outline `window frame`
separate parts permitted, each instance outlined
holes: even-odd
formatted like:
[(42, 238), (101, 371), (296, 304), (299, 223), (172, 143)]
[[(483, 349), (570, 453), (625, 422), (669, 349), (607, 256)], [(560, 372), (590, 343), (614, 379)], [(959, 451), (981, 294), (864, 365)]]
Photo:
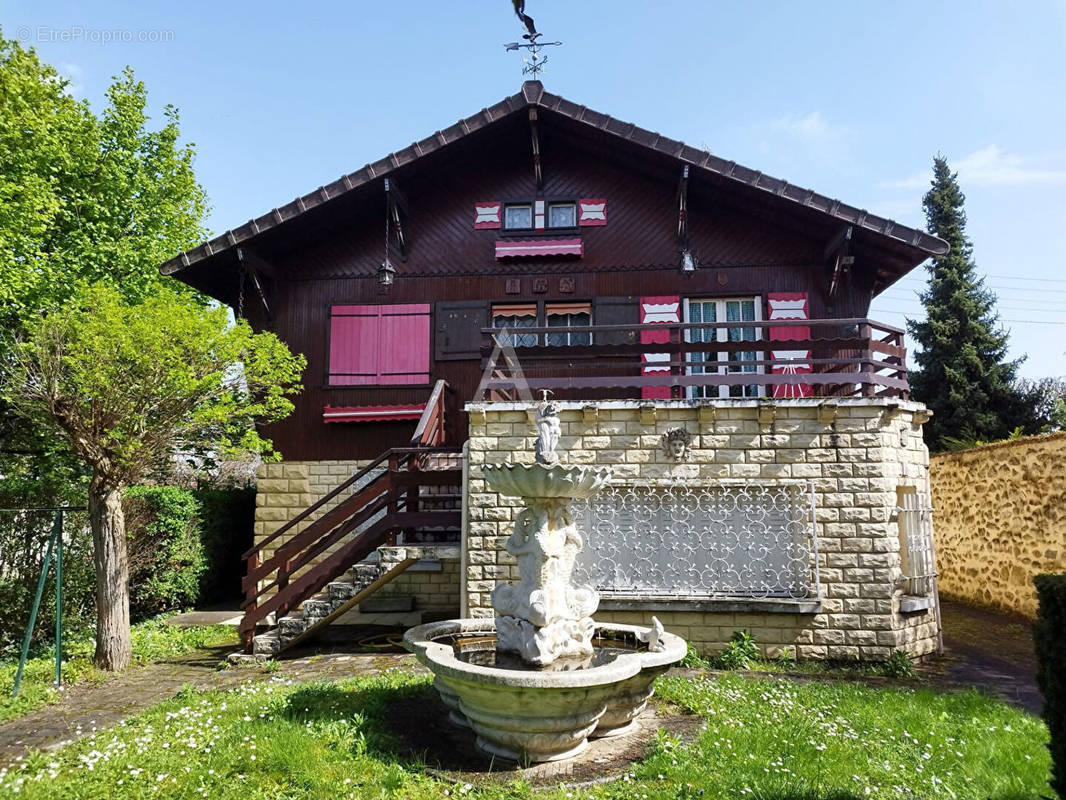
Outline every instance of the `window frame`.
[[(502, 229), (509, 231), (521, 231), (526, 232), (534, 230), (534, 207), (532, 201), (515, 201), (503, 203), (503, 214)], [(509, 225), (508, 212), (520, 208), (526, 209), (528, 216), (528, 225), (520, 226), (513, 226)]]
[[(576, 199), (572, 201), (566, 200), (560, 200), (556, 201), (546, 201), (545, 230), (572, 230), (578, 227), (578, 207)], [(569, 207), (572, 213), (572, 223), (568, 225), (553, 225), (551, 219), (551, 213), (554, 208)]]
[[(533, 327), (544, 328), (549, 327), (547, 320), (551, 308), (561, 306), (582, 306), (587, 307), (587, 311), (576, 313), (587, 313), (589, 317), (588, 326), (595, 324), (592, 300), (573, 300), (556, 299), (552, 300), (536, 300), (524, 302), (516, 301), (489, 301), (489, 326), (496, 329), (495, 320), (497, 316), (505, 316), (496, 312), (500, 309), (513, 308), (528, 308), (534, 305), (537, 310)], [(563, 345), (547, 343), (547, 337), (555, 333), (541, 334), (524, 334), (528, 336), (536, 336), (536, 344), (528, 345), (513, 345), (524, 347), (532, 346), (539, 347), (582, 347), (591, 344), (593, 339), (591, 331), (587, 334), (590, 340), (586, 343), (574, 344), (569, 341), (572, 335), (569, 331), (570, 326), (560, 326), (560, 332), (566, 331), (568, 343)]]
[[(558, 196), (552, 197), (519, 198), (501, 201), (502, 207), (500, 229), (505, 235), (544, 235), (550, 232), (554, 234), (562, 232), (571, 233), (578, 232), (581, 228), (579, 220), (579, 199), (575, 196)], [(565, 226), (551, 226), (551, 209), (558, 206), (567, 206), (572, 207), (572, 224)], [(509, 227), (507, 221), (507, 213), (509, 208), (528, 208), (529, 218), (529, 225), (522, 227)], [(536, 229), (536, 220), (537, 216), (535, 208), (537, 202), (544, 202), (544, 228)]]
[[(729, 328), (745, 328), (744, 322), (763, 322), (763, 295), (709, 297), (705, 296), (684, 297), (682, 305), (682, 322), (689, 325), (691, 318), (691, 303), (715, 303), (715, 326), (715, 342), (728, 343)], [(686, 397), (693, 399), (752, 399), (766, 397), (766, 386), (761, 384), (740, 384), (741, 394), (735, 397), (731, 394), (732, 386), (686, 386)], [(715, 366), (714, 372), (720, 374), (743, 374), (743, 371), (729, 373), (730, 367), (718, 362), (743, 359), (729, 357), (740, 355), (722, 351), (714, 351), (714, 360), (696, 362), (692, 357), (695, 353), (686, 354), (685, 362), (693, 361), (692, 366), (685, 366), (685, 374), (711, 374), (706, 371), (711, 365)], [(727, 304), (731, 302), (749, 302), (753, 303), (753, 320), (737, 320), (738, 324), (730, 324), (726, 317)], [(766, 342), (764, 328), (756, 327), (753, 342)], [(766, 360), (766, 351), (762, 350), (743, 351), (753, 353), (755, 362)], [(752, 374), (759, 375), (767, 374), (765, 365), (757, 364)], [(685, 329), (685, 341), (690, 342), (691, 329)], [(706, 372), (698, 373), (690, 371), (698, 365)], [(747, 394), (748, 386), (754, 386), (755, 394)], [(716, 395), (709, 394), (717, 388)]]

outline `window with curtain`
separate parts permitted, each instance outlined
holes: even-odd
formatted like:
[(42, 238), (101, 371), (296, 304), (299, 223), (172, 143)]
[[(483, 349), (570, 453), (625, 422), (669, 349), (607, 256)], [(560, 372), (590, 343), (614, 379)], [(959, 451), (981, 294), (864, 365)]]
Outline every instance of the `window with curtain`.
[(553, 228), (569, 228), (576, 227), (577, 223), (576, 206), (574, 203), (551, 203), (548, 207), (548, 227)]
[(492, 327), (499, 329), (508, 329), (511, 333), (511, 344), (516, 347), (535, 346), (539, 344), (539, 336), (535, 333), (524, 334), (519, 332), (522, 328), (532, 328), (537, 326), (538, 309), (535, 303), (523, 304), (493, 305), (492, 310)]
[(531, 229), (533, 225), (532, 206), (528, 204), (508, 204), (505, 208), (504, 227), (507, 229)]
[[(761, 340), (761, 329), (741, 325), (722, 325), (722, 323), (740, 323), (760, 320), (759, 298), (737, 298), (733, 299), (692, 299), (685, 302), (685, 321), (691, 323), (707, 323), (711, 326), (686, 330), (686, 341), (712, 344), (725, 342), (734, 343)], [(751, 373), (760, 374), (765, 370), (755, 362), (761, 359), (760, 351), (718, 351), (709, 347), (707, 352), (688, 353), (687, 373), (692, 375), (705, 374)], [(764, 388), (757, 384), (728, 386), (694, 386), (689, 388), (689, 396), (699, 398), (756, 397), (764, 395)]]
[(591, 303), (561, 303), (546, 305), (546, 326), (559, 329), (546, 335), (546, 344), (550, 346), (587, 345), (591, 343), (591, 333), (586, 331), (569, 331), (574, 327), (586, 327), (592, 324)]

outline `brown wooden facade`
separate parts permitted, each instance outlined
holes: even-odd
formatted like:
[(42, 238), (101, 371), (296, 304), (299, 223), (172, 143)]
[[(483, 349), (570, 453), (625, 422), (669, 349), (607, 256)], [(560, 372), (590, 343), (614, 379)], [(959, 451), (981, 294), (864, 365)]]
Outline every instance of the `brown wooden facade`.
[[(676, 295), (682, 298), (765, 297), (767, 292), (807, 292), (811, 319), (865, 318), (872, 296), (931, 254), (943, 251), (938, 240), (844, 206), (846, 213), (805, 190), (745, 170), (744, 181), (705, 166), (712, 157), (682, 146), (676, 153), (634, 126), (622, 134), (611, 119), (566, 103), (530, 82), (521, 93), (466, 121), (466, 130), (436, 135), (437, 148), (417, 143), (415, 158), (405, 154), (364, 168), (364, 173), (301, 199), (164, 265), (164, 271), (241, 310), (256, 328), (272, 330), (309, 361), (294, 414), (266, 431), (287, 460), (367, 459), (409, 442), (416, 422), (324, 423), (323, 408), (425, 403), (438, 378), (448, 382), (448, 443), (462, 443), (466, 423), (459, 409), (472, 398), (482, 376), (482, 335), (492, 303), (589, 302), (594, 325), (637, 324), (641, 296)], [(431, 303), (430, 373), (426, 382), (410, 386), (328, 386), (329, 318), (331, 305)], [(475, 202), (575, 198), (605, 198), (608, 223), (566, 232), (583, 243), (582, 257), (496, 259), (494, 245), (509, 231), (473, 229)], [(396, 269), (395, 283), (385, 291), (378, 281), (379, 268), (386, 255), (386, 176), (406, 197), (402, 256), (394, 227), (388, 257)], [(698, 266), (692, 273), (680, 269), (679, 204), (682, 193), (686, 202), (686, 242)], [(534, 134), (540, 154), (541, 186), (535, 178)], [(686, 186), (680, 181), (685, 164), (692, 166)]]

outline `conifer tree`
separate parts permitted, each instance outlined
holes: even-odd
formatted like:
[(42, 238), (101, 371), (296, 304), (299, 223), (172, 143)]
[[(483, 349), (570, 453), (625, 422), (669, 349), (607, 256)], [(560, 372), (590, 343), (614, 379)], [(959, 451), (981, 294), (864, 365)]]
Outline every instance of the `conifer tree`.
[(943, 450), (954, 441), (995, 440), (1007, 437), (1017, 426), (1028, 427), (1029, 416), (1024, 395), (1014, 386), (1019, 361), (1006, 361), (1008, 334), (999, 328), (995, 308), (996, 298), (976, 272), (971, 243), (966, 234), (965, 197), (944, 156), (934, 158), (933, 180), (923, 202), (929, 232), (945, 240), (951, 248), (946, 254), (934, 257), (928, 266), (929, 286), (920, 296), (927, 314), (924, 320), (908, 320), (909, 333), (921, 348), (916, 355), (917, 368), (910, 373), (912, 395), (935, 413), (925, 428), (926, 441), (932, 450)]

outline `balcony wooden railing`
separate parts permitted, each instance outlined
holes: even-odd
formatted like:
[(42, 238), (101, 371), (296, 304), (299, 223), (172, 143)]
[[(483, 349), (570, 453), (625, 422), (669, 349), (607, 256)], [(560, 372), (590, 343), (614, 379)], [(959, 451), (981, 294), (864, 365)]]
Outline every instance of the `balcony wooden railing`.
[[(517, 399), (520, 384), (532, 391), (550, 390), (556, 398), (585, 399), (622, 399), (640, 396), (644, 387), (670, 387), (671, 397), (748, 397), (851, 396), (909, 398), (903, 330), (864, 318), (835, 319), (612, 325), (483, 329), (482, 367), (487, 376), (478, 399)], [(768, 340), (769, 328), (808, 328), (804, 338)], [(570, 339), (590, 335), (589, 344), (550, 345), (545, 343), (567, 333)], [(773, 353), (801, 353), (795, 358), (775, 358)], [(657, 361), (644, 363), (642, 354), (657, 354)], [(536, 336), (537, 345), (524, 344)], [(737, 340), (746, 334), (755, 340)], [(641, 341), (652, 337), (663, 341)]]

